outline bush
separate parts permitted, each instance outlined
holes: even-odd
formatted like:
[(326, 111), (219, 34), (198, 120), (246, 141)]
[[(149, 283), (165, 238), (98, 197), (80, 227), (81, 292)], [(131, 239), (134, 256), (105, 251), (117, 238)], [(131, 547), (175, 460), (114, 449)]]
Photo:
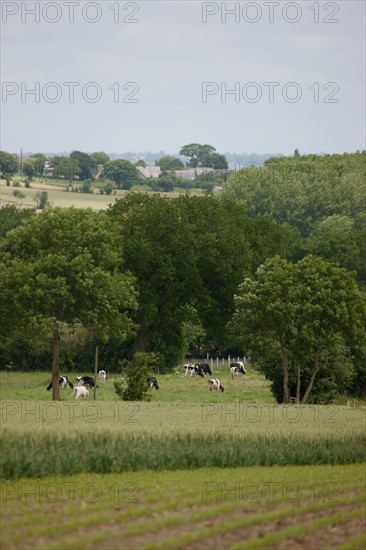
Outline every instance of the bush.
[(132, 362), (128, 362), (123, 371), (127, 379), (127, 388), (125, 388), (122, 382), (114, 382), (115, 391), (120, 398), (127, 401), (149, 401), (150, 397), (148, 393), (149, 386), (147, 380), (148, 375), (154, 368), (157, 362), (158, 358), (157, 354), (153, 353), (135, 353)]

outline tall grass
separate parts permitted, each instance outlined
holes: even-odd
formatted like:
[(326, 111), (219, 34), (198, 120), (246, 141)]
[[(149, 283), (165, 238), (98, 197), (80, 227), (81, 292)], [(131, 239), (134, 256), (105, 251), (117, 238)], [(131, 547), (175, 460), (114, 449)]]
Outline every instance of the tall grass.
[(222, 433), (203, 434), (185, 433), (174, 433), (166, 435), (143, 432), (134, 433), (79, 431), (75, 434), (44, 432), (14, 432), (7, 428), (2, 433), (1, 449), (0, 477), (7, 479), (17, 479), (21, 477), (41, 477), (60, 474), (67, 475), (82, 473), (113, 473), (142, 470), (165, 470), (188, 469), (208, 467), (228, 467), (290, 465), (349, 464), (364, 461), (366, 454), (366, 437), (360, 434), (341, 435), (337, 437), (312, 437), (296, 436), (252, 434), (236, 437)]

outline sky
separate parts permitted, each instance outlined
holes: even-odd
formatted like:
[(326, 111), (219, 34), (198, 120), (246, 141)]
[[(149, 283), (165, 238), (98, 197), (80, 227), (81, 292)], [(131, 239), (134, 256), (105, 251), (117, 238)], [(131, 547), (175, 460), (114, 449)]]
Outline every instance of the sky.
[(77, 0), (9, 1), (1, 0), (1, 149), (10, 152), (39, 152), (104, 151), (108, 153), (156, 151), (177, 154), (182, 146), (189, 143), (211, 144), (220, 152), (292, 154), (296, 147), (302, 154), (351, 152), (365, 148), (365, 1), (257, 1), (253, 2), (149, 1), (126, 2), (115, 0), (91, 1)]

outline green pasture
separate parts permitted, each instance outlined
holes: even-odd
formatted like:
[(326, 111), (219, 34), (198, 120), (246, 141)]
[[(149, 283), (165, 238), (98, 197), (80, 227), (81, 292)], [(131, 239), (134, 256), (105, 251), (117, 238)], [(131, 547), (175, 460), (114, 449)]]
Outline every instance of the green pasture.
[[(161, 403), (201, 403), (208, 402), (231, 403), (237, 400), (247, 402), (274, 403), (274, 399), (270, 391), (270, 383), (253, 368), (249, 367), (246, 374), (232, 381), (228, 367), (221, 366), (213, 369), (212, 377), (220, 379), (226, 391), (217, 394), (208, 390), (208, 380), (211, 376), (203, 378), (196, 376), (190, 378), (185, 376), (183, 367), (179, 367), (172, 373), (161, 376), (156, 375), (160, 389), (151, 391), (150, 395), (152, 402)], [(0, 400), (32, 400), (49, 401), (52, 393), (45, 391), (51, 380), (49, 372), (43, 371), (24, 373), (20, 372), (0, 371)], [(115, 400), (119, 399), (115, 391), (113, 381), (124, 380), (119, 373), (108, 374), (106, 383), (100, 383), (97, 392), (97, 401)], [(75, 376), (87, 375), (94, 376), (93, 372), (70, 373), (61, 371), (63, 375), (67, 375), (71, 381), (75, 384)], [(70, 389), (61, 390), (61, 401), (75, 399)], [(89, 400), (93, 398), (93, 392), (90, 392)]]
[(119, 475), (80, 474), (75, 476), (5, 481), (1, 483), (2, 506), (1, 511), (1, 546), (3, 550), (33, 549), (44, 550), (103, 549), (108, 550), (121, 549), (232, 548), (273, 548), (285, 543), (287, 548), (298, 548), (300, 537), (304, 540), (302, 548), (317, 548), (360, 549), (364, 547), (364, 531), (365, 467), (361, 465), (299, 467), (243, 468), (229, 469), (207, 468), (192, 471), (130, 472)]
[[(232, 380), (227, 369), (222, 369), (219, 375), (226, 392), (209, 392), (207, 381), (198, 377), (187, 378), (179, 368), (175, 373), (158, 377), (160, 390), (151, 390), (151, 402), (122, 402), (114, 393), (112, 377), (97, 389), (98, 400), (94, 401), (91, 394), (87, 400), (75, 400), (70, 389), (62, 391), (63, 401), (52, 403), (50, 393), (45, 389), (50, 380), (46, 373), (1, 373), (1, 412), (2, 430), (1, 477), (11, 479), (59, 474), (71, 475), (84, 472), (113, 473), (143, 469), (152, 470), (190, 469), (207, 467), (231, 467), (263, 465), (344, 464), (362, 462), (366, 455), (365, 407), (276, 405), (270, 397), (268, 385), (255, 370), (248, 369), (248, 375)], [(264, 394), (268, 401), (260, 399)]]

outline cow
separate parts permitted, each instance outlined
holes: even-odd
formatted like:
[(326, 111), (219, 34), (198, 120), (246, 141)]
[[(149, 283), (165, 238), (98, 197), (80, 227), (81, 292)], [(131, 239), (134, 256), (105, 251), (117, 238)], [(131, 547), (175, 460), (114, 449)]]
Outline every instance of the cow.
[(75, 400), (76, 399), (78, 399), (78, 397), (82, 397), (85, 399), (88, 395), (89, 397), (89, 390), (84, 386), (75, 386), (73, 393), (72, 391), (72, 396), (75, 392), (76, 396)]
[(157, 378), (152, 377), (148, 377), (147, 379), (148, 385), (149, 383), (149, 388), (152, 389), (158, 390), (159, 388), (158, 383), (156, 379)]
[(235, 363), (230, 363), (230, 371), (232, 378), (239, 376), (239, 374), (246, 374), (246, 371), (243, 362), (237, 362)]
[(101, 382), (105, 382), (106, 378), (106, 371), (104, 370), (100, 370), (98, 373), (99, 381)]
[[(91, 388), (93, 388), (95, 386), (95, 382), (93, 378), (88, 376), (84, 376), (80, 377), (76, 377), (76, 380), (79, 385), (84, 386), (88, 386)], [(99, 387), (98, 385), (97, 387)]]
[(199, 369), (204, 373), (202, 374), (207, 374), (212, 375), (212, 372), (210, 367), (209, 364), (205, 363), (200, 363), (202, 364), (197, 364), (194, 366), (199, 367)]
[(199, 364), (194, 365), (192, 364), (186, 364), (188, 365), (184, 365), (185, 370), (186, 370), (185, 374), (187, 377), (187, 375), (191, 378), (192, 376), (197, 375), (201, 377), (204, 377), (204, 374)]
[[(65, 389), (68, 387), (70, 387), (70, 389), (73, 389), (74, 387), (70, 380), (69, 380), (67, 376), (60, 376), (59, 379), (59, 385), (61, 389)], [(52, 387), (52, 380), (51, 382), (47, 388), (47, 391), (50, 391)]]
[(209, 379), (208, 383), (209, 385), (209, 391), (220, 391), (224, 392), (224, 387), (221, 385), (220, 380), (216, 379)]

